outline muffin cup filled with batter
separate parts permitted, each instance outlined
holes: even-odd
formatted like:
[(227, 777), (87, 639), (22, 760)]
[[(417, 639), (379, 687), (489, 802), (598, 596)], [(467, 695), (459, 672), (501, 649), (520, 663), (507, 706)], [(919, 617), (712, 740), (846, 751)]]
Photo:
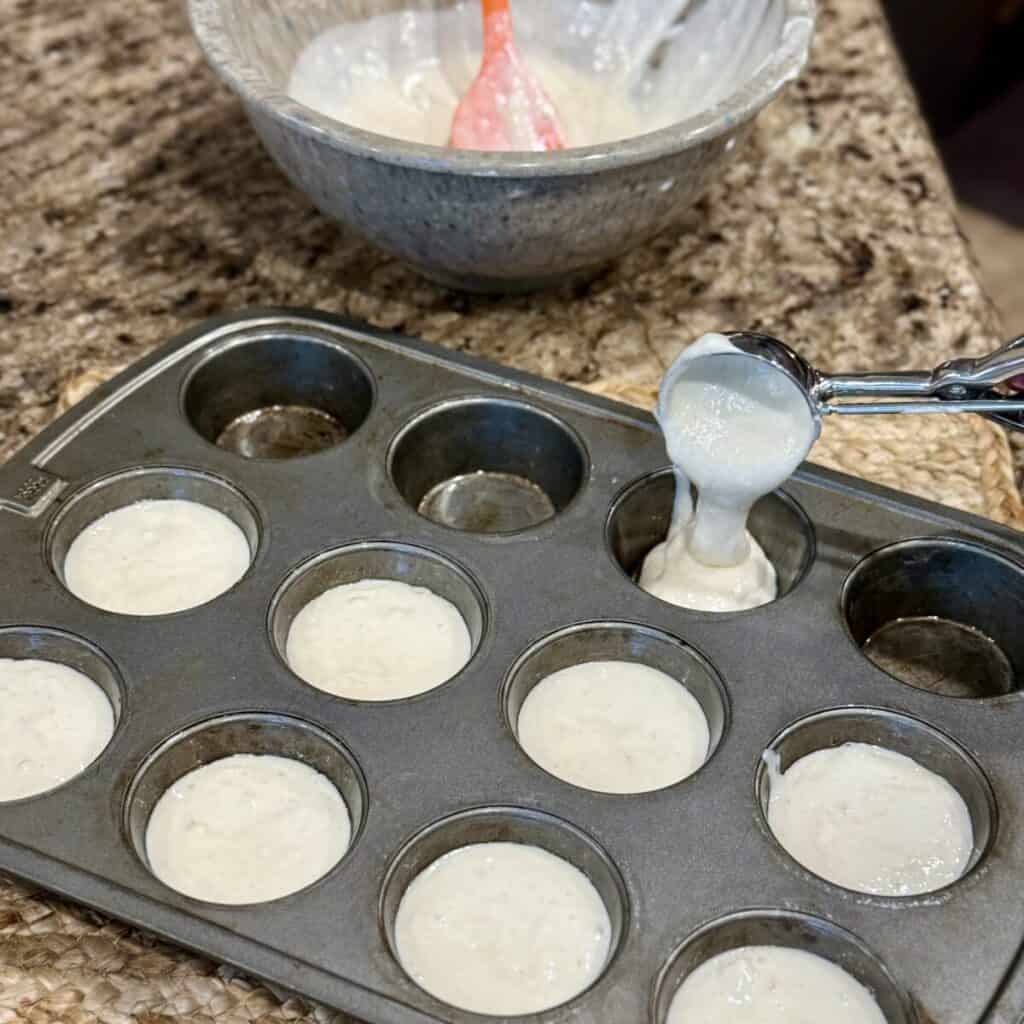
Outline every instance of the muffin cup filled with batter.
[(657, 978), (653, 1003), (655, 1024), (688, 1024), (692, 1020), (712, 1020), (721, 1024), (819, 1024), (828, 1020), (840, 1024), (916, 1024), (917, 1018), (906, 995), (882, 963), (858, 938), (831, 922), (808, 914), (785, 910), (751, 909), (730, 914), (701, 926), (676, 949)]
[(639, 793), (668, 787), (692, 775), (712, 756), (728, 725), (728, 707), (724, 687), (716, 672), (700, 654), (679, 639), (647, 626), (617, 622), (597, 622), (572, 625), (534, 644), (516, 661), (504, 685), (503, 702), (507, 721), (524, 752), (545, 771), (574, 785), (604, 793)]
[(755, 785), (765, 825), (783, 849), (813, 875), (843, 888), (884, 898), (905, 898), (947, 889), (980, 863), (994, 838), (997, 824), (996, 798), (981, 768), (967, 752), (939, 730), (909, 716), (881, 708), (840, 708), (813, 714), (790, 725), (772, 741), (756, 770)]
[[(676, 495), (676, 482), (674, 470), (666, 468), (635, 481), (614, 500), (607, 523), (606, 538), (610, 552), (625, 574), (634, 582), (638, 581), (648, 554), (668, 538)], [(781, 599), (800, 583), (813, 561), (815, 548), (813, 528), (805, 513), (795, 501), (781, 490), (755, 501), (747, 523), (750, 534), (763, 550), (775, 571), (777, 584), (776, 600)], [(730, 588), (736, 581), (726, 572), (722, 581), (721, 608), (730, 608)], [(721, 610), (696, 608), (720, 615)]]
[(286, 665), (310, 686), (345, 699), (377, 702), (404, 699), (435, 689), (461, 672), (478, 648), (486, 624), (486, 607), (480, 588), (461, 567), (433, 551), (396, 542), (364, 542), (324, 553), (299, 566), (286, 580), (271, 603), (269, 626), (275, 648)]
[(47, 544), (52, 567), (64, 586), (87, 604), (120, 614), (147, 616), (169, 614), (205, 604), (232, 588), (247, 572), (259, 544), (259, 522), (252, 504), (230, 484), (208, 473), (184, 468), (141, 468), (97, 480), (70, 498), (51, 523)]
[(113, 735), (122, 705), (122, 685), (119, 673), (109, 658), (88, 642), (58, 630), (33, 627), (0, 628), (0, 803), (47, 793), (80, 775), (103, 753)]
[(476, 1013), (506, 1017), (533, 1013), (563, 1005), (598, 984), (628, 930), (629, 906), (623, 879), (604, 851), (582, 831), (552, 815), (510, 806), (462, 811), (425, 828), (399, 851), (387, 872), (380, 897), (381, 924), (393, 954), (412, 981), (443, 1003)]
[(257, 903), (284, 897), (309, 887), (337, 867), (357, 840), (365, 819), (367, 800), (364, 776), (350, 753), (337, 739), (319, 728), (291, 716), (251, 712), (205, 721), (172, 737), (150, 754), (133, 780), (127, 797), (125, 826), (140, 859), (163, 883), (187, 896), (206, 902), (234, 905)]

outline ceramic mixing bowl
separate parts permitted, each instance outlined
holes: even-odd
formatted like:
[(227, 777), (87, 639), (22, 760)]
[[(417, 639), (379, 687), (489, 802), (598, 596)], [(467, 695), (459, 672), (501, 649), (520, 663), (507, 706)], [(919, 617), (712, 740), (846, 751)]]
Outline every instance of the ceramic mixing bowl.
[[(807, 58), (814, 22), (814, 0), (694, 0), (674, 30), (677, 43), (658, 53), (650, 75), (672, 74), (673, 122), (667, 127), (620, 141), (544, 154), (487, 154), (464, 152), (387, 137), (342, 123), (289, 97), (288, 78), (301, 51), (321, 30), (404, 6), (395, 0), (189, 0), (193, 28), (211, 65), (238, 94), (257, 133), (283, 171), (321, 210), (439, 283), (462, 289), (497, 292), (524, 291), (589, 273), (657, 234), (681, 215), (721, 171), (759, 111), (798, 75)], [(745, 3), (751, 17), (729, 17), (725, 12)], [(576, 0), (556, 0), (570, 8)]]

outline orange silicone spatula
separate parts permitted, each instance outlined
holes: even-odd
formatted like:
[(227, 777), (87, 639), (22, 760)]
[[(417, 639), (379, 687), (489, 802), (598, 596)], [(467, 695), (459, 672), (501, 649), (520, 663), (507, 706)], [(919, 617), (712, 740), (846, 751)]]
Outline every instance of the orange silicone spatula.
[(565, 144), (555, 108), (547, 93), (524, 61), (515, 44), (509, 0), (481, 0), (483, 20), (484, 54), (479, 72), (457, 108), (453, 120), (450, 143), (453, 148), (498, 151), (540, 151), (563, 149)]

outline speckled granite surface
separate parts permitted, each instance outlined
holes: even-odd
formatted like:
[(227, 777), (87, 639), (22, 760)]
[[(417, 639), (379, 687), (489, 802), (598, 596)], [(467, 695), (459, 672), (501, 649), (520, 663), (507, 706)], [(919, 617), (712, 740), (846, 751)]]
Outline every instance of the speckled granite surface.
[(684, 223), (584, 288), (534, 298), (499, 300), (460, 297), (431, 286), (324, 220), (275, 170), (248, 128), (237, 103), (204, 66), (188, 32), (180, 0), (11, 0), (0, 44), (0, 454), (8, 454), (47, 422), (62, 378), (96, 364), (126, 362), (198, 317), (248, 303), (298, 303), (341, 311), (571, 382), (617, 373), (648, 383), (682, 344), (710, 327), (760, 326), (778, 333), (824, 365), (843, 370), (873, 364), (890, 368), (986, 348), (998, 335), (995, 313), (980, 287), (954, 216), (946, 181), (892, 50), (876, 0), (824, 0), (813, 65), (787, 97), (762, 116), (753, 142)]
[[(986, 349), (1000, 330), (957, 227), (946, 182), (894, 56), (875, 0), (824, 0), (814, 60), (803, 80), (762, 117), (751, 145), (684, 223), (584, 288), (515, 300), (469, 299), (434, 288), (328, 223), (280, 177), (251, 134), (236, 102), (205, 68), (188, 34), (180, 0), (8, 0), (0, 41), (0, 453), (8, 455), (52, 417), (62, 382), (88, 369), (125, 363), (203, 315), (250, 303), (295, 303), (340, 311), (569, 381), (593, 385), (612, 377), (644, 395), (682, 343), (711, 328), (758, 326), (780, 334), (826, 368), (904, 367)], [(0, 880), (0, 1021), (70, 1024), (313, 1020), (295, 1000), (282, 1005), (267, 991), (96, 916)], [(943, 476), (955, 452), (934, 439), (922, 473)], [(849, 439), (855, 459), (872, 460), (872, 441)]]

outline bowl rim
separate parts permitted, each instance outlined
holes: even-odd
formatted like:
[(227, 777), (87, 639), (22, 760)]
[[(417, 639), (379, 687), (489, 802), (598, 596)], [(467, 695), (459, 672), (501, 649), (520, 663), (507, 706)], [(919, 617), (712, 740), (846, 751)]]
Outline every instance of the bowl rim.
[(303, 135), (334, 149), (384, 163), (440, 173), (455, 173), (477, 177), (556, 177), (595, 172), (649, 162), (736, 132), (800, 74), (808, 60), (816, 22), (817, 0), (783, 0), (784, 15), (779, 44), (755, 75), (719, 103), (668, 127), (615, 142), (567, 149), (556, 153), (481, 153), (401, 140), (344, 124), (296, 101), (280, 88), (273, 86), (260, 68), (240, 57), (223, 26), (224, 0), (187, 0), (192, 29), (210, 66), (247, 105), (256, 108)]

